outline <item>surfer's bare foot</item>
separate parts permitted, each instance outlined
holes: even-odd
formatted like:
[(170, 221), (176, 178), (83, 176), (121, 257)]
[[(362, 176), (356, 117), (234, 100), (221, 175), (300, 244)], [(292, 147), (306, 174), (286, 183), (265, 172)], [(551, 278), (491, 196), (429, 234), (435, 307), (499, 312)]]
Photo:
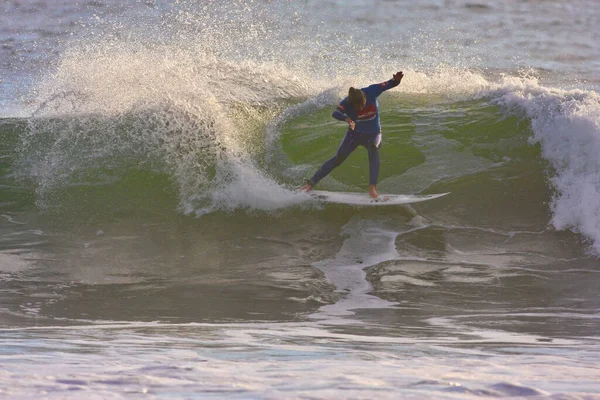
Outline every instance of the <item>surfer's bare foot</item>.
[(369, 193), (370, 197), (375, 198), (377, 198), (378, 197), (378, 193), (377, 193), (375, 185), (370, 185), (369, 188)]
[(312, 185), (308, 183), (304, 185), (299, 189), (301, 191), (308, 192), (312, 190)]

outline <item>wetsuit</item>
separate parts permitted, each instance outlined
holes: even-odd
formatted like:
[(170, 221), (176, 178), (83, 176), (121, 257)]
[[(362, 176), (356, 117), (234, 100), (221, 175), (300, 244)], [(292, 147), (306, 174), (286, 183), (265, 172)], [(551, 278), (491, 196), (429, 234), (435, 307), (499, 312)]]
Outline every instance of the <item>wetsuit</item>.
[(315, 186), (318, 182), (330, 173), (334, 168), (338, 166), (360, 145), (364, 146), (368, 151), (370, 179), (370, 185), (377, 185), (379, 170), (379, 149), (381, 141), (381, 129), (379, 111), (379, 107), (377, 97), (386, 90), (398, 86), (400, 82), (393, 79), (386, 82), (371, 85), (361, 89), (364, 93), (366, 98), (366, 102), (365, 106), (361, 111), (357, 113), (350, 103), (347, 97), (342, 100), (331, 116), (341, 121), (345, 121), (347, 117), (354, 121), (356, 125), (354, 130), (348, 130), (334, 157), (326, 161), (310, 180), (311, 186)]

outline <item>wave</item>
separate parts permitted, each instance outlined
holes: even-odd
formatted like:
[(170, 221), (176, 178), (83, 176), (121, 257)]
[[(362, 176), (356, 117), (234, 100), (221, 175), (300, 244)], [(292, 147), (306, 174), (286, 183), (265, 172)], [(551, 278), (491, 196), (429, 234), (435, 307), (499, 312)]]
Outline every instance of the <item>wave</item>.
[[(461, 102), (474, 101), (526, 120), (531, 130), (513, 129), (530, 136), (530, 144), (540, 143), (542, 157), (549, 163), (548, 180), (555, 192), (551, 205), (551, 225), (557, 229), (570, 229), (590, 239), (592, 251), (600, 254), (600, 163), (597, 156), (600, 145), (600, 99), (595, 91), (548, 89), (529, 76), (502, 76), (497, 78), (474, 67), (425, 66), (421, 60), (403, 60), (403, 68), (382, 49), (360, 41), (349, 43), (345, 33), (324, 29), (316, 35), (308, 35), (312, 25), (297, 23), (302, 17), (285, 9), (286, 21), (277, 21), (267, 7), (251, 7), (243, 2), (235, 9), (215, 1), (201, 13), (181, 9), (165, 17), (166, 23), (151, 27), (144, 23), (106, 25), (102, 36), (84, 37), (63, 54), (52, 73), (42, 78), (32, 94), (36, 102), (19, 150), (18, 172), (34, 181), (40, 207), (51, 207), (55, 192), (74, 185), (103, 183), (130, 170), (145, 170), (166, 174), (176, 188), (180, 211), (199, 215), (218, 210), (252, 209), (272, 210), (302, 203), (305, 199), (293, 190), (307, 170), (305, 164), (291, 161), (280, 143), (282, 128), (290, 119), (320, 112), (336, 104), (349, 85), (365, 85), (388, 78), (400, 68), (407, 74), (400, 87), (385, 95), (384, 114), (407, 113), (425, 122), (438, 110), (448, 110)], [(423, 192), (438, 182), (493, 168), (503, 157), (488, 162), (480, 158), (469, 163), (462, 155), (444, 159), (450, 166), (431, 165), (428, 176), (415, 167), (393, 178), (416, 183), (403, 188)], [(483, 120), (507, 136), (511, 127), (500, 126), (495, 116)], [(442, 150), (428, 152), (429, 162), (444, 154)], [(461, 131), (463, 142), (478, 132)], [(498, 137), (497, 155), (502, 152), (504, 138)]]

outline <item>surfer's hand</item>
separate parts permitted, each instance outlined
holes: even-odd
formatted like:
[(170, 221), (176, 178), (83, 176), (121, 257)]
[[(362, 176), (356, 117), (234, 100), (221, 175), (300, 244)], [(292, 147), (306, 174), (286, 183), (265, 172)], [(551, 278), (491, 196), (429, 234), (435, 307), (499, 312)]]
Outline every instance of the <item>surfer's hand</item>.
[(404, 75), (402, 71), (400, 71), (393, 75), (393, 79), (398, 82), (402, 82), (401, 81), (404, 76)]
[(349, 125), (350, 130), (354, 130), (355, 129), (355, 125), (356, 125), (354, 121), (352, 119), (348, 118), (346, 118), (346, 121)]

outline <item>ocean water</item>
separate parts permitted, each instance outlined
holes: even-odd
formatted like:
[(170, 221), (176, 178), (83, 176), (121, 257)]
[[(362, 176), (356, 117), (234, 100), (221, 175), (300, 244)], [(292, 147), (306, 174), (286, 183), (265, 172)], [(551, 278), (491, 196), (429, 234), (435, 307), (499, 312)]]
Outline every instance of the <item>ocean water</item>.
[[(320, 1), (234, 0), (218, 1), (16, 0), (0, 3), (0, 399), (204, 398), (263, 399), (531, 398), (600, 399), (600, 276), (600, 3), (593, 1), (334, 0)], [(382, 127), (380, 193), (452, 193), (437, 200), (401, 207), (358, 207), (318, 203), (295, 189), (335, 152), (346, 128), (329, 115), (350, 85), (360, 87), (389, 79), (399, 69), (406, 74), (400, 86), (380, 96)], [(321, 190), (367, 191), (367, 154), (359, 149), (318, 186)]]

